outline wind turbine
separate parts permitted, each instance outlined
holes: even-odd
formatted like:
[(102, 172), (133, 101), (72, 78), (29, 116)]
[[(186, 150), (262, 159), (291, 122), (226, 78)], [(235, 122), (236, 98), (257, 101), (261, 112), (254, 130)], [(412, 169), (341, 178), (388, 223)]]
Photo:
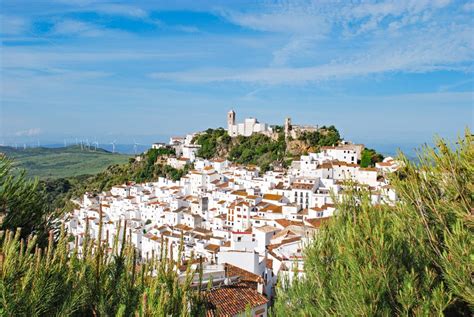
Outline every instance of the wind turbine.
[(95, 146), (95, 150), (96, 152), (99, 146), (99, 142), (97, 140), (94, 142), (93, 143)]
[(137, 153), (137, 149), (138, 145), (142, 145), (138, 143), (137, 143), (135, 139), (134, 140), (134, 152), (135, 156)]
[(113, 145), (112, 146), (112, 153), (115, 153), (115, 146), (116, 140), (115, 140), (109, 144)]

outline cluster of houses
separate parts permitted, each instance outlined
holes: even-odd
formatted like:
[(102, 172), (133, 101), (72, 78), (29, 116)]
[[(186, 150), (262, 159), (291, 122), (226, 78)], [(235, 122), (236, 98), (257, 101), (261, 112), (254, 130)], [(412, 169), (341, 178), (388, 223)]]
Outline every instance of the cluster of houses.
[[(126, 236), (135, 246), (142, 261), (146, 261), (166, 247), (175, 261), (180, 264), (192, 258), (201, 258), (204, 284), (212, 279), (213, 287), (208, 294), (208, 298), (215, 311), (222, 315), (234, 316), (244, 313), (250, 306), (252, 316), (267, 316), (267, 310), (275, 295), (275, 287), (278, 280), (291, 281), (292, 277), (304, 275), (302, 251), (305, 245), (315, 238), (320, 227), (337, 212), (333, 200), (343, 195), (347, 180), (351, 180), (354, 185), (369, 188), (373, 204), (392, 203), (396, 200), (396, 194), (391, 188), (385, 176), (398, 168), (398, 163), (389, 157), (374, 168), (361, 168), (357, 163), (361, 158), (363, 145), (345, 144), (336, 147), (322, 147), (321, 152), (304, 155), (287, 170), (260, 173), (258, 168), (233, 164), (226, 160), (206, 160), (195, 157), (186, 157), (187, 162), (193, 162), (195, 168), (177, 182), (161, 177), (154, 182), (122, 184), (98, 195), (87, 194), (76, 202), (81, 206), (66, 216), (65, 221), (69, 233), (82, 243), (88, 229), (91, 236), (98, 239), (100, 215), (102, 215), (102, 239), (112, 244), (116, 236), (120, 239), (125, 221), (127, 229)], [(182, 147), (181, 159), (191, 143), (183, 139), (170, 141)]]

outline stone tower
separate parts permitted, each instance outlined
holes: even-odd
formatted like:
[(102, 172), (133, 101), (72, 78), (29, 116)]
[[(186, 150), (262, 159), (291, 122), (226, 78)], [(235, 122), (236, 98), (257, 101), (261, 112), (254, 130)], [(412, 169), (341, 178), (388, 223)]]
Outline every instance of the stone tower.
[(291, 119), (292, 118), (288, 117), (286, 118), (285, 119), (285, 126), (284, 124), (285, 137), (287, 138), (291, 136), (290, 133), (292, 129)]
[(227, 121), (228, 129), (230, 132), (230, 127), (234, 125), (235, 125), (236, 115), (234, 111), (232, 110), (230, 110), (227, 115)]

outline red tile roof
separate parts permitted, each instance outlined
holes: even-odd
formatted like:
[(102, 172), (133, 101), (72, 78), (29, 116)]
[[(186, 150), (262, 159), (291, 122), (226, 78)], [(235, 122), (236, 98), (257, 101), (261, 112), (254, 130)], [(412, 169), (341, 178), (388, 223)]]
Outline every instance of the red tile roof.
[(233, 316), (245, 312), (248, 305), (252, 308), (267, 304), (268, 300), (266, 297), (260, 294), (255, 290), (243, 284), (235, 284), (237, 285), (226, 286), (210, 291), (206, 293), (207, 305), (207, 311), (206, 316), (210, 317), (219, 316)]
[(262, 277), (258, 275), (248, 271), (241, 268), (228, 263), (225, 263), (225, 267), (227, 270), (227, 275), (230, 277), (239, 276), (241, 281), (248, 282), (253, 282), (263, 284), (264, 282), (263, 278)]

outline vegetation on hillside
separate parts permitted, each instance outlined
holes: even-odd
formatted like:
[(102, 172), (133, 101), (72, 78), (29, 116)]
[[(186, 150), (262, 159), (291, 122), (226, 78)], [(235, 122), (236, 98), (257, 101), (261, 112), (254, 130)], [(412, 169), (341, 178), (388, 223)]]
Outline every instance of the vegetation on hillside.
[(381, 154), (376, 152), (376, 150), (368, 148), (365, 148), (361, 154), (361, 161), (360, 163), (361, 167), (365, 168), (370, 167), (374, 167), (376, 162), (382, 162), (384, 158), (385, 157)]
[[(281, 165), (286, 166), (293, 157), (295, 153), (288, 153), (287, 148), (287, 144), (288, 140), (285, 140), (283, 127), (274, 127), (278, 134), (278, 138), (274, 139), (262, 134), (254, 134), (248, 137), (240, 136), (232, 138), (227, 134), (227, 131), (221, 128), (215, 129), (208, 129), (195, 138), (194, 143), (201, 145), (198, 156), (208, 159), (217, 158), (226, 158), (235, 163), (256, 165), (260, 167), (262, 171), (266, 171), (275, 165)], [(338, 130), (333, 126), (328, 127), (322, 127), (319, 131), (303, 133), (299, 139), (307, 149), (311, 147), (315, 150), (322, 146), (337, 144), (341, 139)], [(297, 155), (303, 153), (296, 153)]]
[(223, 152), (227, 152), (231, 143), (231, 138), (228, 134), (227, 131), (222, 128), (216, 129), (209, 129), (202, 133), (198, 135), (194, 142), (196, 144), (202, 145), (198, 152), (198, 156), (206, 159), (210, 159), (215, 157)]
[(472, 278), (474, 270), (473, 218), (474, 180), (474, 140), (468, 131), (465, 138), (459, 140), (454, 150), (442, 140), (438, 140), (436, 149), (425, 148), (419, 158), (419, 164), (415, 165), (402, 155), (403, 168), (392, 176), (391, 183), (400, 199), (395, 205), (372, 206), (368, 192), (352, 191), (337, 205), (338, 213), (318, 234), (316, 239), (305, 251), (305, 278), (278, 288), (275, 315), (284, 316), (290, 311), (297, 316), (410, 316), (459, 315), (470, 316), (474, 307), (474, 287)]
[(39, 177), (40, 179), (53, 178), (64, 178), (81, 175), (90, 175), (98, 173), (110, 165), (115, 164), (122, 164), (128, 162), (129, 156), (116, 153), (111, 153), (101, 149), (83, 149), (79, 146), (71, 146), (63, 148), (37, 148), (15, 149), (11, 147), (0, 147), (0, 153), (7, 155), (10, 159), (14, 159), (15, 167), (19, 169), (25, 169), (28, 177)]
[(268, 171), (273, 164), (282, 164), (285, 158), (286, 144), (284, 134), (280, 133), (278, 140), (274, 140), (262, 134), (255, 134), (249, 137), (239, 136), (234, 139), (234, 144), (230, 150), (227, 157), (230, 161), (241, 164), (250, 164), (259, 166), (262, 172)]
[(39, 249), (34, 238), (22, 239), (19, 231), (8, 231), (0, 237), (0, 316), (164, 316), (203, 316), (205, 312), (203, 295), (200, 291), (191, 288), (192, 279), (195, 274), (202, 275), (201, 271), (188, 267), (184, 281), (178, 281), (177, 263), (169, 259), (166, 250), (146, 263), (139, 264), (136, 251), (130, 242), (120, 245), (116, 239), (111, 251), (105, 244), (86, 236), (82, 246), (77, 245), (72, 252), (66, 235), (63, 229), (56, 244), (51, 236), (46, 249)]
[(305, 142), (309, 146), (318, 149), (323, 146), (332, 146), (337, 145), (341, 138), (338, 130), (332, 125), (328, 127), (322, 126), (318, 131), (308, 132), (304, 132), (298, 139)]

